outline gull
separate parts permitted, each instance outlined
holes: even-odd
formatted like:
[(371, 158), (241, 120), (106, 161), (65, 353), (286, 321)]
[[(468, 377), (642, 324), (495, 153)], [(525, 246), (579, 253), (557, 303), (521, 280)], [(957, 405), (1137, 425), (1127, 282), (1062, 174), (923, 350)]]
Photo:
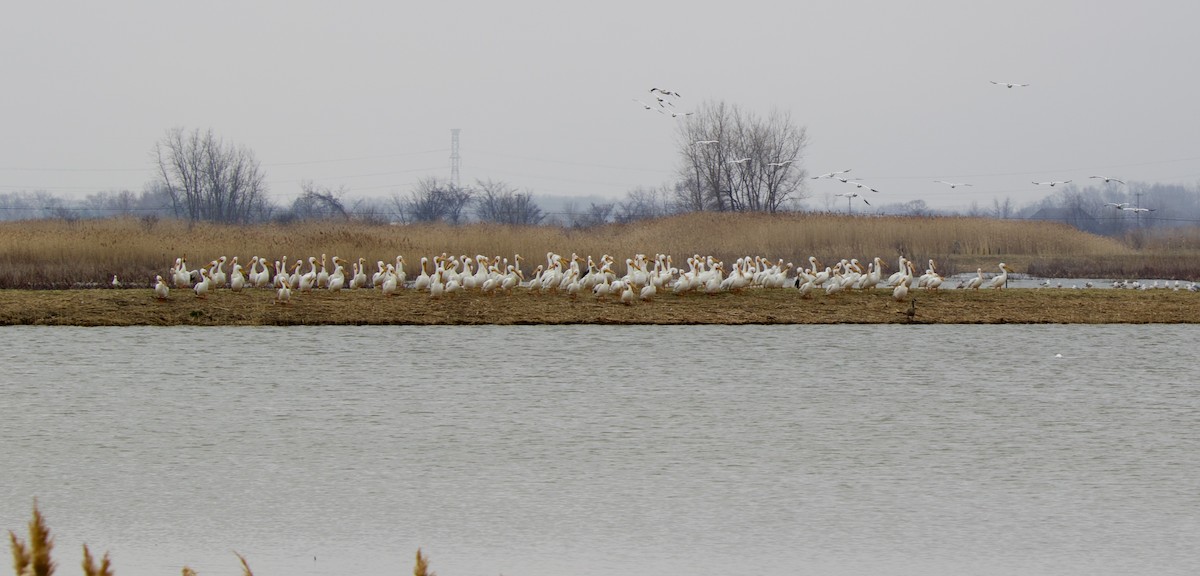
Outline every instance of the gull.
[(847, 169), (845, 170), (827, 173), (811, 177), (811, 179), (833, 178), (841, 174), (847, 173), (851, 171), (851, 169)]
[(969, 183), (958, 183), (940, 180), (935, 180), (934, 182), (943, 184), (947, 185), (952, 189), (953, 189), (959, 186), (974, 186)]
[(702, 141), (697, 141), (692, 144), (694, 145), (700, 145), (715, 144), (719, 143), (719, 140), (700, 140)]
[(845, 183), (851, 184), (859, 188), (864, 188), (869, 190), (873, 192), (879, 193), (879, 191), (863, 183), (856, 181), (846, 181)]
[(736, 164), (742, 164), (747, 162), (751, 160), (750, 156), (736, 160), (731, 160), (727, 161), (727, 163)]
[(665, 96), (681, 97), (681, 95), (677, 92), (655, 88), (650, 89), (651, 94), (656, 92)]
[(1033, 184), (1038, 185), (1048, 185), (1053, 187), (1059, 184), (1066, 184), (1072, 182), (1072, 180), (1065, 181), (1056, 181), (1038, 182), (1034, 181)]
[(767, 163), (768, 166), (782, 167), (792, 162), (792, 160), (783, 160), (785, 161)]
[(1120, 183), (1120, 184), (1124, 185), (1127, 183), (1122, 180), (1115, 178), (1103, 176), (1093, 175), (1088, 178), (1095, 179), (1102, 179), (1105, 183), (1114, 182)]
[(1012, 83), (989, 81), (993, 84), (1008, 87), (1006, 88), (1021, 87), (1026, 87), (1030, 84)]

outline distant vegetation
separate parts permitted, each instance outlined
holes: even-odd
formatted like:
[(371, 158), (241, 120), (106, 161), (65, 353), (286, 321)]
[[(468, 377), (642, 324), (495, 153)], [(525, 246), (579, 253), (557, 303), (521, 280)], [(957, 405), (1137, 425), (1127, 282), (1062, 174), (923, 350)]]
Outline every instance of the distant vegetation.
[(325, 253), (352, 260), (363, 257), (373, 270), (376, 260), (390, 262), (402, 254), (415, 272), (420, 257), (443, 254), (524, 256), (530, 269), (551, 251), (565, 255), (615, 256), (622, 273), (624, 259), (639, 253), (672, 255), (680, 267), (688, 256), (698, 254), (730, 261), (742, 256), (761, 256), (805, 266), (810, 255), (830, 264), (849, 257), (867, 261), (878, 255), (893, 268), (901, 254), (922, 264), (933, 258), (944, 275), (984, 268), (990, 272), (1002, 260), (1019, 272), (1042, 276), (1200, 279), (1200, 227), (1134, 231), (1120, 237), (1102, 237), (1058, 223), (966, 217), (873, 217), (799, 213), (777, 214), (723, 214), (702, 212), (582, 229), (473, 223), (456, 226), (440, 223), (394, 225), (340, 220), (304, 221), (285, 224), (222, 225), (169, 218), (154, 219), (129, 217), (91, 220), (46, 220), (0, 223), (0, 288), (35, 288), (106, 287), (114, 274), (129, 286), (150, 286), (156, 274), (164, 274), (177, 257), (186, 257), (193, 269), (221, 256), (247, 263), (252, 256), (292, 262)]

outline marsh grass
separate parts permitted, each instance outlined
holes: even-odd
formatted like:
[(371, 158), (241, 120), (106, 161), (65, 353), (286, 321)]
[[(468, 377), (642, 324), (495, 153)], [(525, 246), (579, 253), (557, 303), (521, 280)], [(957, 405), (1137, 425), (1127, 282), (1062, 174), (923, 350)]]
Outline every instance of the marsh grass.
[[(16, 576), (52, 576), (55, 566), (51, 556), (53, 544), (49, 529), (35, 502), (33, 509), (33, 517), (29, 525), (29, 542), (22, 541), (14, 532), (10, 531), (10, 539), (14, 560), (14, 568)], [(107, 551), (97, 564), (86, 544), (83, 547), (83, 556), (82, 567), (84, 576), (114, 576), (109, 556)], [(437, 576), (434, 572), (430, 571), (428, 558), (419, 547), (416, 553), (416, 562), (414, 568), (414, 576)], [(243, 569), (243, 576), (254, 576), (246, 558), (238, 552), (234, 551)], [(190, 567), (182, 566), (182, 576), (197, 576), (197, 572)]]
[(744, 256), (759, 256), (803, 266), (811, 255), (830, 265), (845, 257), (868, 261), (878, 255), (892, 269), (899, 254), (918, 262), (935, 259), (943, 276), (982, 267), (990, 271), (1002, 260), (1020, 272), (1034, 271), (1042, 276), (1199, 278), (1195, 261), (1200, 252), (1200, 232), (1193, 230), (1139, 237), (1140, 250), (1123, 241), (1082, 233), (1064, 224), (960, 217), (872, 217), (820, 214), (746, 214), (692, 213), (666, 218), (582, 229), (475, 224), (460, 226), (429, 224), (399, 226), (337, 222), (303, 222), (292, 224), (220, 225), (164, 219), (149, 227), (135, 218), (99, 220), (42, 220), (0, 223), (0, 288), (54, 288), (107, 287), (114, 274), (128, 287), (150, 287), (156, 274), (164, 274), (177, 257), (185, 257), (193, 269), (223, 255), (246, 263), (255, 255), (274, 261), (286, 256), (289, 262), (323, 254), (354, 260), (362, 256), (372, 268), (378, 259), (389, 263), (402, 254), (414, 272), (421, 257), (440, 254), (526, 257), (526, 273), (544, 261), (546, 252), (598, 257), (609, 253), (618, 259), (618, 272), (623, 272), (623, 260), (638, 253), (672, 255), (680, 267), (688, 256), (698, 254), (728, 261)]

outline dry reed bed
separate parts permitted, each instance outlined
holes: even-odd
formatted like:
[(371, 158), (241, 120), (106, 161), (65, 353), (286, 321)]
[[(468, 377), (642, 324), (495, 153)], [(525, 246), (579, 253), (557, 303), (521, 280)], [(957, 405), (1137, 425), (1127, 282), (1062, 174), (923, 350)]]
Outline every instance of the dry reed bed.
[(1083, 233), (1061, 224), (967, 218), (860, 217), (823, 214), (791, 214), (783, 215), (693, 213), (663, 219), (577, 230), (549, 227), (516, 227), (482, 224), (455, 227), (439, 224), (394, 226), (339, 222), (307, 222), (289, 225), (263, 224), (236, 226), (166, 220), (150, 223), (131, 218), (69, 222), (53, 220), (0, 223), (0, 288), (63, 288), (106, 285), (114, 274), (130, 285), (147, 286), (178, 257), (186, 255), (193, 268), (223, 255), (247, 261), (255, 254), (275, 261), (285, 255), (292, 261), (324, 253), (350, 259), (364, 258), (370, 263), (403, 255), (414, 270), (420, 257), (438, 254), (525, 255), (528, 272), (550, 251), (587, 256), (614, 255), (620, 261), (637, 253), (673, 255), (679, 267), (690, 254), (712, 255), (723, 260), (757, 255), (804, 265), (811, 254), (829, 264), (845, 257), (867, 260), (878, 255), (894, 269), (896, 257), (902, 254), (922, 263), (931, 258), (939, 262), (943, 275), (982, 267), (990, 272), (1002, 260), (1024, 273), (1029, 269), (1078, 276), (1123, 278), (1152, 277), (1196, 279), (1200, 237), (1177, 240), (1146, 239), (1153, 251), (1136, 251), (1114, 240)]
[[(521, 290), (494, 296), (462, 292), (436, 300), (410, 289), (388, 298), (372, 290), (294, 294), (290, 305), (275, 304), (271, 290), (219, 291), (200, 300), (186, 290), (174, 290), (169, 301), (156, 301), (150, 289), (117, 290), (49, 290), (9, 291), (0, 298), (0, 325), (74, 325), (78, 326), (175, 325), (449, 325), (472, 324), (777, 324), (908, 323), (909, 301), (895, 302), (887, 290), (874, 290), (802, 299), (794, 290), (754, 289), (741, 293), (661, 295), (653, 301), (623, 305), (610, 298), (600, 301), (591, 295), (573, 299), (562, 293), (539, 294)], [(916, 323), (1200, 323), (1200, 295), (1184, 291), (1160, 290), (1053, 290), (1011, 289), (974, 291), (954, 290), (909, 292), (916, 300)]]
[[(16, 576), (51, 576), (57, 568), (56, 562), (52, 559), (53, 541), (44, 517), (39, 511), (35, 500), (31, 521), (28, 526), (29, 531), (28, 542), (23, 540), (10, 530), (10, 543), (13, 555), (13, 565)], [(98, 563), (85, 543), (83, 547), (83, 556), (82, 567), (84, 576), (114, 576), (114, 571), (108, 552), (104, 554)], [(413, 572), (414, 576), (436, 576), (429, 569), (429, 558), (418, 548)], [(246, 558), (238, 552), (234, 552), (242, 567), (242, 576), (254, 576)], [(183, 576), (197, 576), (196, 570), (184, 565), (181, 570)]]

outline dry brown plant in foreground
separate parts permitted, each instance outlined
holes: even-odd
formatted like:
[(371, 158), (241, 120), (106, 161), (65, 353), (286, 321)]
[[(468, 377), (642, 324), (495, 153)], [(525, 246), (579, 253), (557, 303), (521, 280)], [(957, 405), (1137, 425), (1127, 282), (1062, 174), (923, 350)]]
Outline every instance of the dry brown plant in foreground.
[(414, 576), (437, 576), (434, 572), (429, 571), (428, 566), (428, 557), (423, 554), (419, 547), (416, 553), (416, 561), (414, 569)]
[(35, 500), (33, 511), (33, 517), (29, 524), (29, 543), (23, 542), (10, 530), (10, 537), (14, 558), (14, 566), (17, 576), (51, 576), (55, 568), (51, 555), (53, 543), (49, 530), (39, 510)]
[(83, 547), (83, 553), (84, 557), (82, 565), (85, 576), (114, 576), (111, 566), (109, 555), (106, 551), (98, 566), (94, 561), (92, 556), (86, 544)]

